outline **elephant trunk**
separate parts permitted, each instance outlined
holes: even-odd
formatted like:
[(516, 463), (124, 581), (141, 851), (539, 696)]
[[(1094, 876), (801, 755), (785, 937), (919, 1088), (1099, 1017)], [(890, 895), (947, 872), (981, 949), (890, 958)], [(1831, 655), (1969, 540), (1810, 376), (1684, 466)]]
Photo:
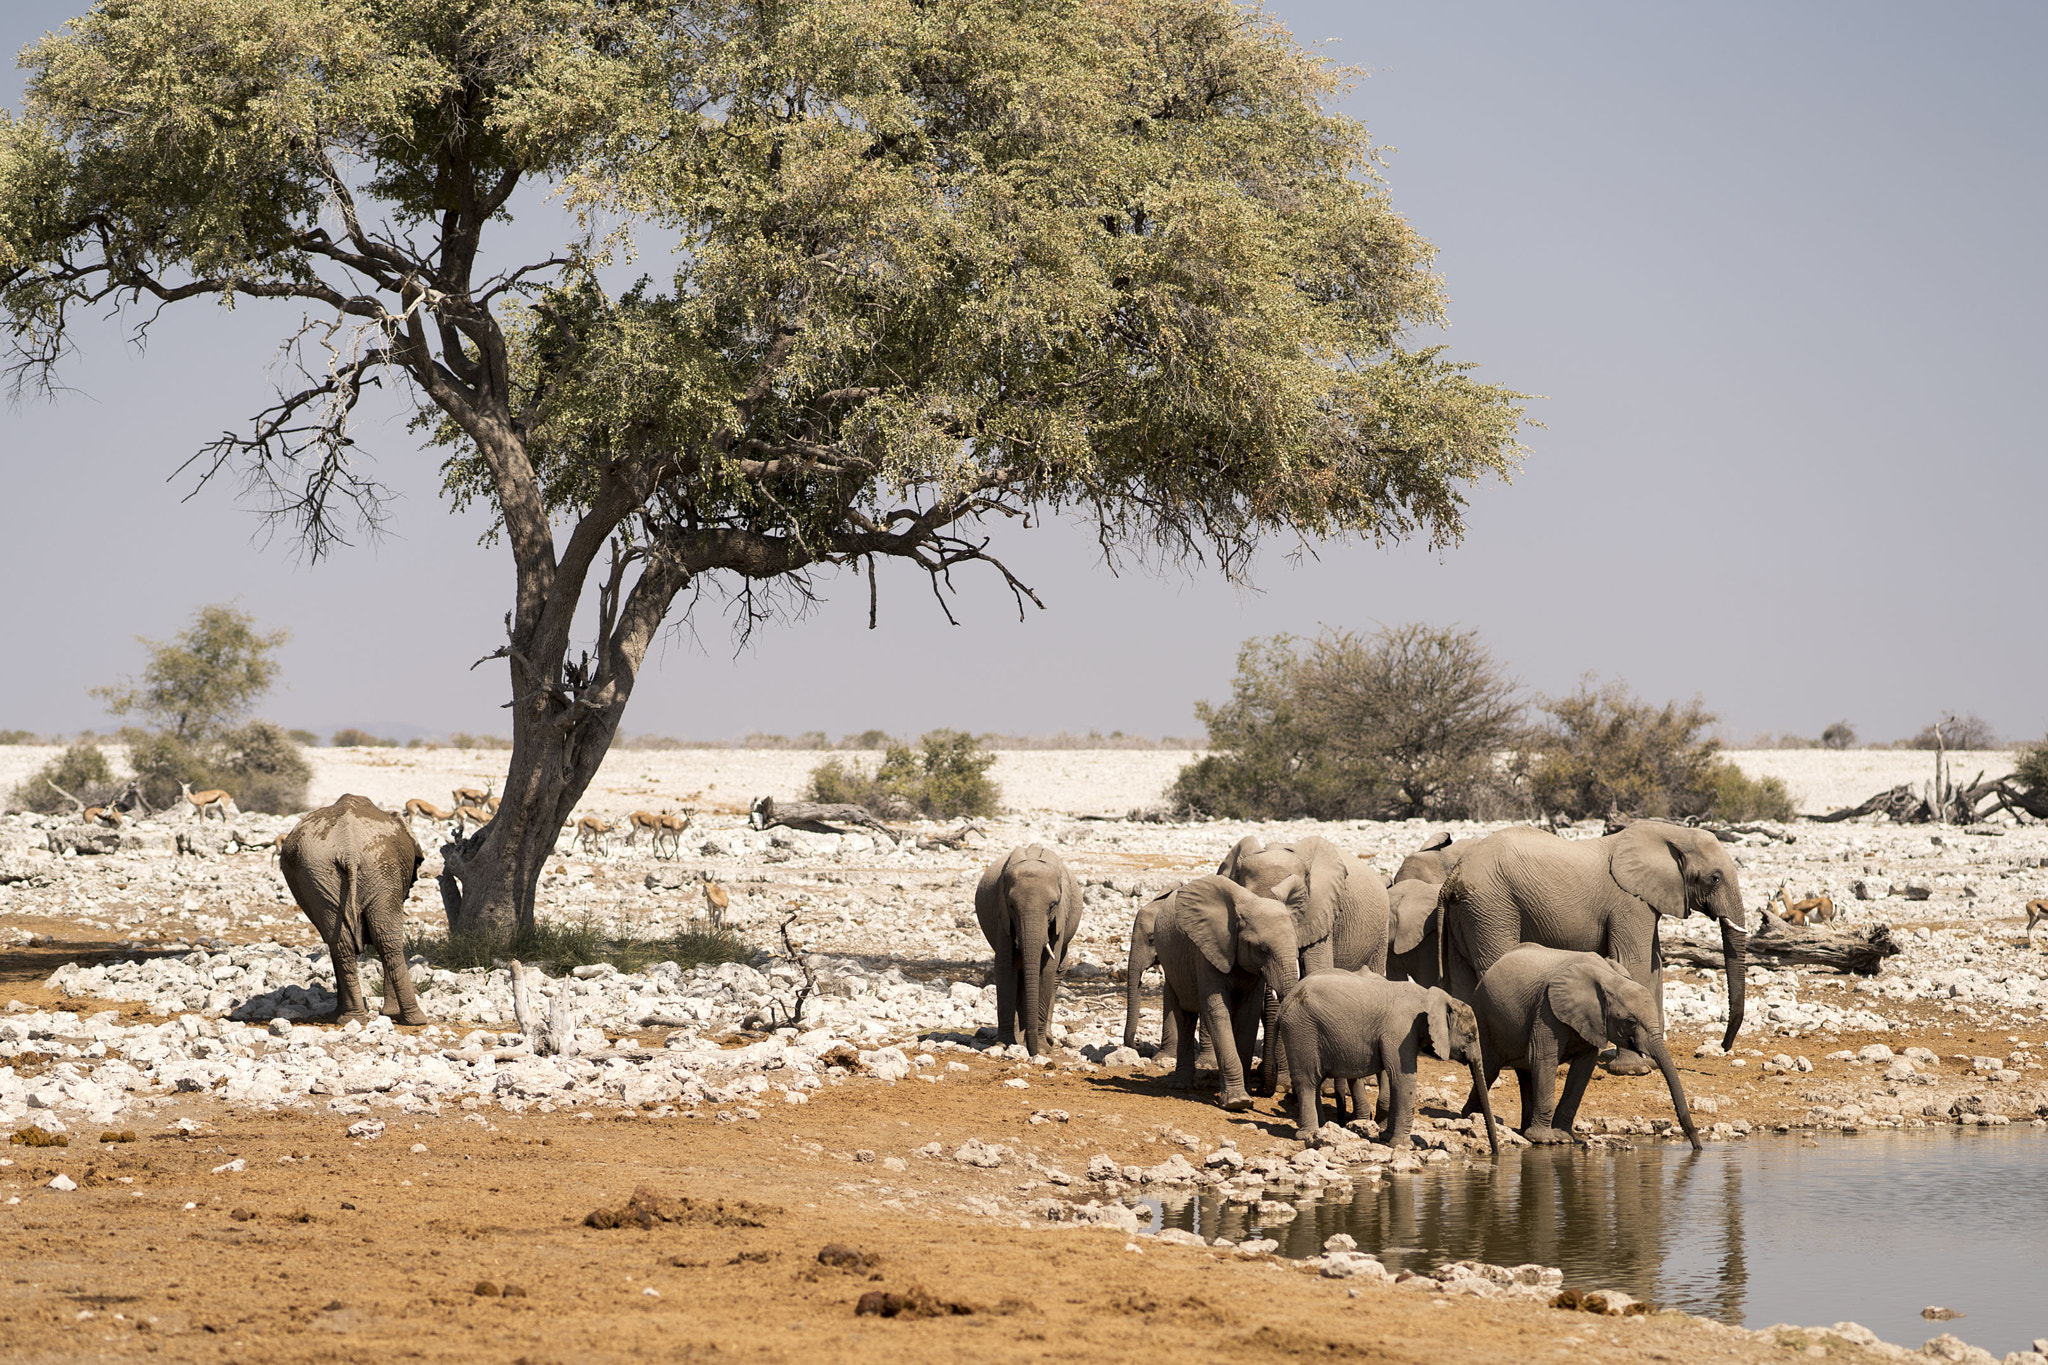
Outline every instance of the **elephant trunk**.
[(1679, 1123), (1695, 1151), (1700, 1150), (1701, 1144), (1677, 1070), (1664, 1039), (1645, 1029), (1639, 1037), (1640, 1050), (1650, 1057), (1662, 1072), (1671, 1096)]
[(1478, 1098), (1478, 1113), (1485, 1124), (1491, 1155), (1497, 1159), (1499, 1152), (1499, 1140), (1491, 1109), (1483, 1059), (1477, 1048), (1467, 1058), (1471, 1070), (1473, 1094)]
[(1746, 984), (1746, 934), (1734, 921), (1723, 919), (1721, 925), (1724, 962), (1727, 980), (1728, 1020), (1722, 1046), (1724, 1052), (1731, 1049), (1743, 1021)]
[(1128, 953), (1126, 985), (1127, 1009), (1122, 1045), (1131, 1048), (1137, 1047), (1137, 1035), (1140, 1013), (1142, 978), (1144, 973), (1155, 962), (1155, 954), (1149, 941), (1134, 928)]
[(1266, 972), (1266, 998), (1262, 1018), (1264, 1048), (1259, 1076), (1259, 1094), (1271, 1097), (1277, 1090), (1281, 1051), (1277, 1022), (1280, 1005), (1300, 979), (1298, 958), (1295, 953), (1275, 954), (1276, 962)]
[(1018, 916), (1019, 944), (1020, 1031), (1024, 1034), (1027, 1052), (1033, 1056), (1049, 1053), (1045, 1018), (1042, 1013), (1044, 1001), (1041, 985), (1043, 960), (1046, 953), (1048, 931), (1044, 906), (1033, 906)]

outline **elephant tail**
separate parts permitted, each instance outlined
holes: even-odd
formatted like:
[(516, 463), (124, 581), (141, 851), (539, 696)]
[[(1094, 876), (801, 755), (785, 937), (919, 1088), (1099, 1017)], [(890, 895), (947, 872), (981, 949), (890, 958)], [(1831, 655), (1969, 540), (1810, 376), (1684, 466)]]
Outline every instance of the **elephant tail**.
[(364, 948), (363, 922), (357, 889), (358, 870), (353, 859), (345, 857), (337, 860), (336, 869), (341, 891), (338, 906), (338, 918), (335, 930), (337, 941), (346, 942), (360, 958)]

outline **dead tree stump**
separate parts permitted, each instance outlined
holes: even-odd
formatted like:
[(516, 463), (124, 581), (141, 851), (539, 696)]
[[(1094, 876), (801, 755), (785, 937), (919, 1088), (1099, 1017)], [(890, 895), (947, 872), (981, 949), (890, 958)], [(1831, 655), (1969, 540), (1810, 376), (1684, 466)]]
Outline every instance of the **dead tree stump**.
[[(1884, 960), (1903, 951), (1887, 925), (1881, 924), (1852, 929), (1816, 929), (1789, 924), (1767, 913), (1760, 916), (1757, 927), (1748, 940), (1748, 957), (1751, 962), (1776, 966), (1805, 965), (1826, 967), (1845, 974), (1875, 975)], [(1725, 972), (1724, 956), (1719, 949), (1680, 943), (1662, 947), (1665, 960)]]

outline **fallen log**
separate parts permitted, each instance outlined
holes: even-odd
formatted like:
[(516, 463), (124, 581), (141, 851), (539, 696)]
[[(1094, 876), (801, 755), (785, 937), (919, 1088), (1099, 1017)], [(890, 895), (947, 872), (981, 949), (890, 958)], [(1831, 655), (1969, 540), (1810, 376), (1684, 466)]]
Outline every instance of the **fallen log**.
[(986, 837), (986, 830), (976, 822), (968, 821), (956, 830), (948, 832), (943, 831), (918, 839), (918, 848), (928, 851), (943, 849), (959, 851), (965, 848), (967, 838), (971, 835)]
[[(1816, 929), (1789, 924), (1765, 912), (1748, 940), (1747, 953), (1750, 962), (1778, 966), (1801, 965), (1826, 967), (1845, 974), (1875, 975), (1884, 960), (1903, 951), (1887, 925), (1880, 924), (1851, 929)], [(1662, 955), (1666, 961), (1725, 972), (1720, 949), (1684, 943), (1662, 945)]]
[(1866, 815), (1882, 813), (1897, 823), (1925, 823), (1933, 819), (1933, 811), (1927, 802), (1914, 791), (1912, 784), (1902, 784), (1877, 794), (1858, 805), (1811, 817), (1817, 822), (1826, 823), (1840, 822)]
[(819, 833), (846, 834), (854, 831), (840, 826), (853, 826), (870, 830), (887, 837), (893, 845), (898, 842), (898, 836), (861, 806), (849, 803), (778, 802), (770, 795), (754, 800), (750, 809), (750, 823), (756, 830), (779, 826)]

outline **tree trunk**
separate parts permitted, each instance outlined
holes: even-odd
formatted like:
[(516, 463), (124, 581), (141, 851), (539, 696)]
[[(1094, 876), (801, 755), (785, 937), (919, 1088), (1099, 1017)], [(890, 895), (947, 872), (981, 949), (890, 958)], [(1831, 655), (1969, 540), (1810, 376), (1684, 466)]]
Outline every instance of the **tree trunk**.
[(611, 706), (586, 713), (567, 726), (556, 723), (545, 703), (514, 708), (514, 746), (497, 816), (467, 837), (442, 846), (444, 869), (439, 879), (450, 934), (502, 936), (534, 926), (536, 886), (561, 832), (600, 766), (624, 708), (623, 696)]

